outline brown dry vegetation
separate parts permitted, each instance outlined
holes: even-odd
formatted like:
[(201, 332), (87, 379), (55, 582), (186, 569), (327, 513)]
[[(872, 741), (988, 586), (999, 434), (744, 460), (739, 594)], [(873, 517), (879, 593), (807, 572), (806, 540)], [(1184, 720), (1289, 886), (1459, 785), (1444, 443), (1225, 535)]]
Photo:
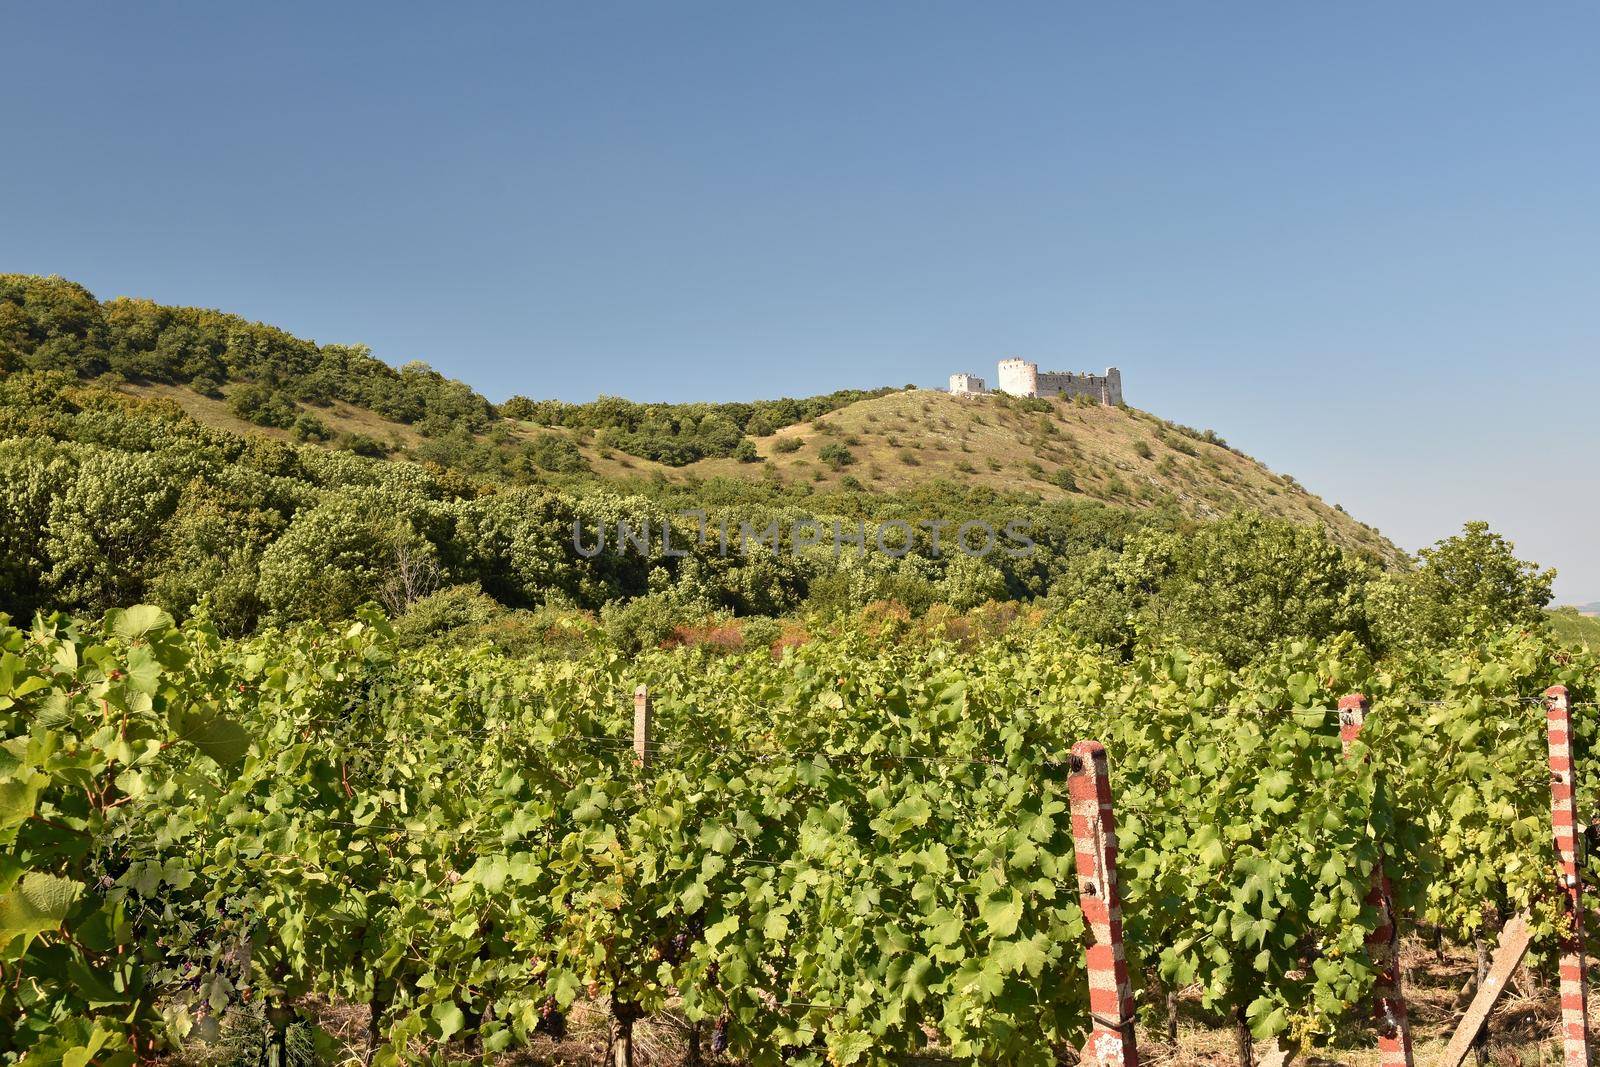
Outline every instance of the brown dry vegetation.
[[(822, 490), (857, 484), (866, 491), (893, 492), (941, 481), (1026, 492), (1048, 499), (1076, 498), (1138, 509), (1171, 506), (1194, 518), (1215, 518), (1244, 507), (1303, 524), (1322, 523), (1342, 545), (1392, 559), (1397, 551), (1376, 531), (1303, 489), (1298, 483), (1227, 447), (1193, 438), (1158, 417), (1138, 410), (1052, 401), (1047, 412), (1032, 411), (1004, 396), (957, 398), (939, 391), (913, 390), (860, 401), (811, 422), (793, 425), (755, 441), (762, 462), (748, 463), (729, 458), (708, 459), (677, 468), (598, 447), (592, 434), (506, 419), (495, 430), (513, 445), (550, 433), (572, 438), (596, 476), (610, 480), (663, 479), (672, 483), (719, 477), (810, 485)], [(174, 400), (201, 422), (237, 432), (254, 432), (289, 440), (290, 432), (256, 427), (232, 414), (225, 400), (202, 396), (183, 386), (125, 386), (131, 392)], [(335, 433), (359, 434), (408, 449), (422, 440), (414, 429), (340, 402), (315, 413)], [(819, 454), (828, 445), (847, 448), (854, 462), (830, 465)], [(778, 451), (779, 440), (799, 441), (796, 451)]]
[[(1052, 402), (1049, 413), (1030, 412), (1000, 397), (958, 398), (936, 391), (918, 390), (859, 401), (812, 423), (797, 424), (755, 441), (763, 462), (756, 465), (718, 457), (675, 469), (633, 458), (628, 470), (582, 446), (597, 474), (618, 478), (656, 472), (672, 481), (719, 476), (748, 479), (777, 477), (785, 482), (807, 481), (828, 489), (854, 477), (867, 490), (894, 491), (941, 481), (1031, 492), (1046, 499), (1079, 498), (1141, 509), (1171, 504), (1194, 518), (1218, 517), (1243, 507), (1297, 522), (1325, 524), (1341, 544), (1390, 556), (1394, 549), (1377, 532), (1252, 459), (1230, 449), (1190, 438), (1155, 416), (1134, 409)], [(856, 461), (835, 470), (819, 459), (821, 447), (853, 440), (859, 443), (846, 446)], [(781, 453), (774, 446), (781, 439), (799, 439), (799, 450)], [(1062, 488), (1057, 471), (1071, 476), (1074, 489)]]

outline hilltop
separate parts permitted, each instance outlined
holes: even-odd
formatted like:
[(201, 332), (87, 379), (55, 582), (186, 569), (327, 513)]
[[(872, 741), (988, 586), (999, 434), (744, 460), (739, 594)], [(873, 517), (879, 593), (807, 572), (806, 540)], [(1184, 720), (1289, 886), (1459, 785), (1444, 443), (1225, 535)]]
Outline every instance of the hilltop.
[(205, 426), (382, 457), (412, 459), (497, 480), (691, 487), (719, 477), (794, 492), (837, 491), (890, 495), (949, 484), (1043, 502), (1081, 501), (1206, 521), (1245, 507), (1299, 524), (1321, 524), (1343, 546), (1387, 562), (1401, 555), (1380, 533), (1233, 448), (1211, 431), (1196, 431), (1132, 408), (991, 394), (961, 397), (925, 389), (846, 390), (816, 397), (735, 404), (640, 404), (612, 397), (577, 405), (515, 397), (500, 406), (419, 361), (394, 369), (359, 346), (323, 345), (223, 312), (120, 298), (102, 302), (81, 285), (58, 278), (0, 274), (0, 369), (64, 369), (132, 395), (172, 402)]
[(1190, 519), (1214, 519), (1244, 507), (1301, 524), (1321, 523), (1344, 546), (1389, 558), (1395, 549), (1376, 531), (1306, 491), (1291, 477), (1277, 474), (1211, 435), (1184, 428), (1137, 409), (991, 395), (959, 398), (940, 391), (918, 389), (858, 401), (825, 416), (753, 439), (757, 462), (715, 457), (674, 469), (633, 458), (593, 442), (575, 442), (597, 475), (615, 479), (642, 473), (671, 480), (719, 477), (756, 479), (878, 492), (899, 492), (940, 482), (1029, 493), (1045, 500), (1089, 500), (1132, 509), (1173, 508)]
[[(1208, 520), (1245, 508), (1300, 524), (1323, 524), (1337, 543), (1388, 562), (1400, 552), (1377, 531), (1207, 432), (1196, 432), (1137, 409), (1006, 397), (1002, 394), (960, 398), (941, 391), (918, 389), (885, 392), (748, 439), (752, 447), (744, 459), (719, 455), (676, 464), (628, 453), (606, 429), (541, 425), (537, 421), (503, 418), (472, 436), (477, 446), (515, 454), (525, 450), (545, 477), (560, 480), (597, 479), (622, 486), (638, 483), (692, 485), (719, 478), (800, 489), (899, 493), (927, 486), (953, 484), (1053, 500), (1084, 500), (1135, 510), (1171, 508), (1189, 519)], [(337, 402), (314, 411), (336, 440), (380, 442), (386, 454), (443, 461), (452, 445), (355, 405)], [(123, 383), (123, 392), (173, 400), (200, 422), (220, 428), (294, 439), (294, 430), (253, 425), (230, 410), (226, 390), (214, 398), (171, 384)]]

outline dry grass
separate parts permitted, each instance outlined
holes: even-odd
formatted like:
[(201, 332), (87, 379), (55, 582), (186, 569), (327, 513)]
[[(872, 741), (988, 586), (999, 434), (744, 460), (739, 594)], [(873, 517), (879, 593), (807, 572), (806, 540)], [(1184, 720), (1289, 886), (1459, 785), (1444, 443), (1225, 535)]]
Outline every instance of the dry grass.
[[(150, 383), (121, 385), (119, 389), (132, 395), (173, 401), (201, 424), (239, 434), (258, 434), (285, 441), (295, 441), (294, 435), (288, 430), (256, 425), (233, 414), (225, 398), (208, 397), (184, 386)], [(422, 441), (421, 435), (405, 424), (385, 419), (369, 410), (337, 401), (325, 408), (299, 404), (300, 409), (315, 414), (332, 432), (364, 435), (386, 445), (397, 442), (407, 448)]]
[[(1325, 525), (1339, 543), (1393, 560), (1398, 550), (1374, 531), (1252, 459), (1220, 446), (1183, 436), (1157, 418), (1136, 410), (1053, 402), (1048, 413), (1028, 411), (995, 396), (956, 398), (940, 391), (915, 390), (860, 401), (814, 421), (790, 426), (755, 441), (763, 462), (745, 463), (729, 458), (706, 459), (678, 469), (596, 446), (593, 434), (510, 421), (499, 424), (513, 445), (549, 432), (572, 438), (597, 477), (621, 480), (657, 478), (675, 482), (721, 477), (836, 488), (847, 475), (880, 492), (897, 492), (940, 481), (1033, 493), (1047, 500), (1074, 498), (1137, 508), (1175, 507), (1191, 517), (1207, 519), (1244, 507), (1299, 523)], [(240, 433), (256, 433), (291, 441), (289, 432), (255, 426), (232, 414), (225, 400), (205, 397), (183, 386), (129, 385), (127, 392), (174, 400), (201, 423)], [(409, 448), (423, 440), (413, 428), (341, 402), (313, 412), (336, 433), (353, 433)], [(818, 460), (820, 448), (842, 443), (856, 462), (834, 469)], [(799, 441), (797, 451), (779, 452), (778, 441)]]
[[(1404, 986), (1417, 1065), (1435, 1062), (1448, 1044), (1472, 992), (1476, 960), (1471, 949), (1447, 944), (1440, 954), (1418, 939), (1408, 939), (1402, 946)], [(1507, 1067), (1531, 1067), (1561, 1063), (1558, 998), (1554, 988), (1543, 988), (1525, 968), (1519, 969), (1489, 1020), (1488, 1062)], [(1178, 1046), (1172, 1047), (1159, 1029), (1139, 1032), (1141, 1059), (1146, 1064), (1168, 1067), (1224, 1067), (1238, 1063), (1233, 1032), (1219, 1020), (1202, 1017), (1196, 997), (1186, 997), (1179, 1011)], [(1354, 1024), (1339, 1033), (1325, 1046), (1291, 1062), (1306, 1067), (1378, 1067), (1375, 1030)], [(1600, 1030), (1600, 1006), (1591, 1002), (1591, 1029)], [(1258, 1064), (1269, 1049), (1259, 1042), (1254, 1050)], [(1467, 1067), (1476, 1061), (1468, 1055)]]
[[(816, 463), (818, 449), (831, 441), (854, 439), (855, 464), (839, 472), (825, 472), (823, 483), (830, 486), (851, 471), (870, 470), (875, 490), (899, 491), (938, 481), (1029, 491), (1047, 499), (1074, 498), (1114, 502), (1123, 506), (1154, 507), (1171, 504), (1193, 517), (1212, 518), (1243, 507), (1299, 522), (1325, 524), (1341, 543), (1391, 557), (1395, 550), (1380, 535), (1300, 488), (1286, 488), (1283, 479), (1257, 462), (1228, 449), (1164, 431), (1156, 418), (1135, 410), (1054, 403), (1047, 415), (1007, 406), (997, 397), (956, 398), (941, 392), (915, 390), (861, 401), (828, 415), (829, 434), (819, 434), (815, 425), (798, 424), (756, 441), (759, 453), (781, 475), (792, 475)], [(754, 477), (753, 466), (716, 458), (676, 470), (661, 468), (667, 477)], [(781, 439), (799, 439), (801, 448), (781, 453), (773, 447)], [(1075, 489), (1061, 488), (1056, 471), (1069, 472)], [(1156, 436), (1157, 430), (1185, 450), (1177, 451)]]

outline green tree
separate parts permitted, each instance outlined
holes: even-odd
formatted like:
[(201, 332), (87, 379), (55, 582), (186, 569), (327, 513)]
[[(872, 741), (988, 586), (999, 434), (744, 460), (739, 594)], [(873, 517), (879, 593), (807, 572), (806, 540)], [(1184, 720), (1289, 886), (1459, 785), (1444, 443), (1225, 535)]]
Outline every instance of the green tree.
[(151, 598), (180, 617), (191, 614), (203, 604), (211, 621), (226, 634), (243, 635), (253, 630), (262, 610), (259, 592), (259, 569), (262, 553), (284, 526), (280, 513), (255, 506), (246, 498), (197, 479), (186, 488), (157, 545), (158, 570), (148, 583)]
[(267, 610), (289, 618), (338, 619), (349, 615), (364, 603), (384, 600), (396, 593), (404, 595), (393, 583), (404, 580), (403, 569), (437, 567), (437, 552), (408, 514), (421, 504), (380, 491), (355, 489), (332, 493), (316, 506), (297, 513), (286, 532), (264, 552), (260, 566), (260, 597)]
[(0, 610), (22, 618), (45, 606), (44, 575), (51, 569), (47, 546), (47, 530), (52, 501), (63, 494), (75, 475), (74, 464), (63, 447), (54, 442), (37, 439), (0, 441)]
[(64, 492), (51, 499), (43, 548), (52, 564), (43, 581), (54, 606), (98, 612), (140, 601), (157, 561), (155, 547), (178, 498), (176, 479), (156, 458), (146, 454), (90, 451), (83, 456)]
[(1380, 644), (1389, 649), (1406, 647), (1441, 648), (1509, 627), (1535, 628), (1544, 624), (1543, 609), (1551, 602), (1556, 571), (1517, 558), (1514, 545), (1481, 521), (1466, 523), (1462, 532), (1421, 551), (1415, 569), (1377, 581), (1371, 593), (1371, 610)]
[(1141, 626), (1148, 636), (1214, 652), (1234, 667), (1244, 664), (1279, 641), (1290, 638), (1321, 639), (1352, 632), (1365, 641), (1369, 635), (1364, 600), (1369, 568), (1333, 544), (1321, 527), (1303, 527), (1245, 511), (1199, 528), (1193, 535), (1172, 542), (1171, 568), (1144, 610)]

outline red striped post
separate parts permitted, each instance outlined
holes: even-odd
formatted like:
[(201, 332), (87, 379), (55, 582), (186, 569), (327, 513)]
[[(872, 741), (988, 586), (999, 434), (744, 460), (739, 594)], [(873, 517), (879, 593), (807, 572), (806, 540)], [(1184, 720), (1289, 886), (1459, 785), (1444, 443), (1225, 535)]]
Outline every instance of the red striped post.
[(1106, 752), (1101, 743), (1084, 740), (1073, 747), (1069, 793), (1080, 902), (1089, 939), (1086, 957), (1092, 1030), (1080, 1057), (1084, 1064), (1108, 1067), (1137, 1067), (1139, 1060), (1134, 1029), (1134, 1007), (1123, 942), (1121, 903), (1116, 870), (1117, 843)]
[[(1381, 858), (1375, 864), (1366, 903), (1377, 910), (1380, 921), (1367, 937), (1366, 946), (1376, 971), (1374, 1017), (1379, 1036), (1379, 1061), (1382, 1067), (1412, 1067), (1413, 1058), (1407, 1008), (1401, 985), (1397, 932), (1393, 903), (1392, 885), (1383, 869)], [(1350, 694), (1339, 701), (1340, 734), (1344, 757), (1348, 759), (1364, 725), (1370, 703), (1363, 694)]]
[(1577, 865), (1575, 787), (1574, 766), (1570, 747), (1571, 721), (1568, 693), (1564, 686), (1551, 686), (1545, 693), (1552, 804), (1552, 827), (1561, 870), (1568, 923), (1561, 940), (1559, 968), (1563, 1050), (1565, 1067), (1587, 1067), (1590, 1062), (1588, 1041), (1582, 898), (1582, 889)]

